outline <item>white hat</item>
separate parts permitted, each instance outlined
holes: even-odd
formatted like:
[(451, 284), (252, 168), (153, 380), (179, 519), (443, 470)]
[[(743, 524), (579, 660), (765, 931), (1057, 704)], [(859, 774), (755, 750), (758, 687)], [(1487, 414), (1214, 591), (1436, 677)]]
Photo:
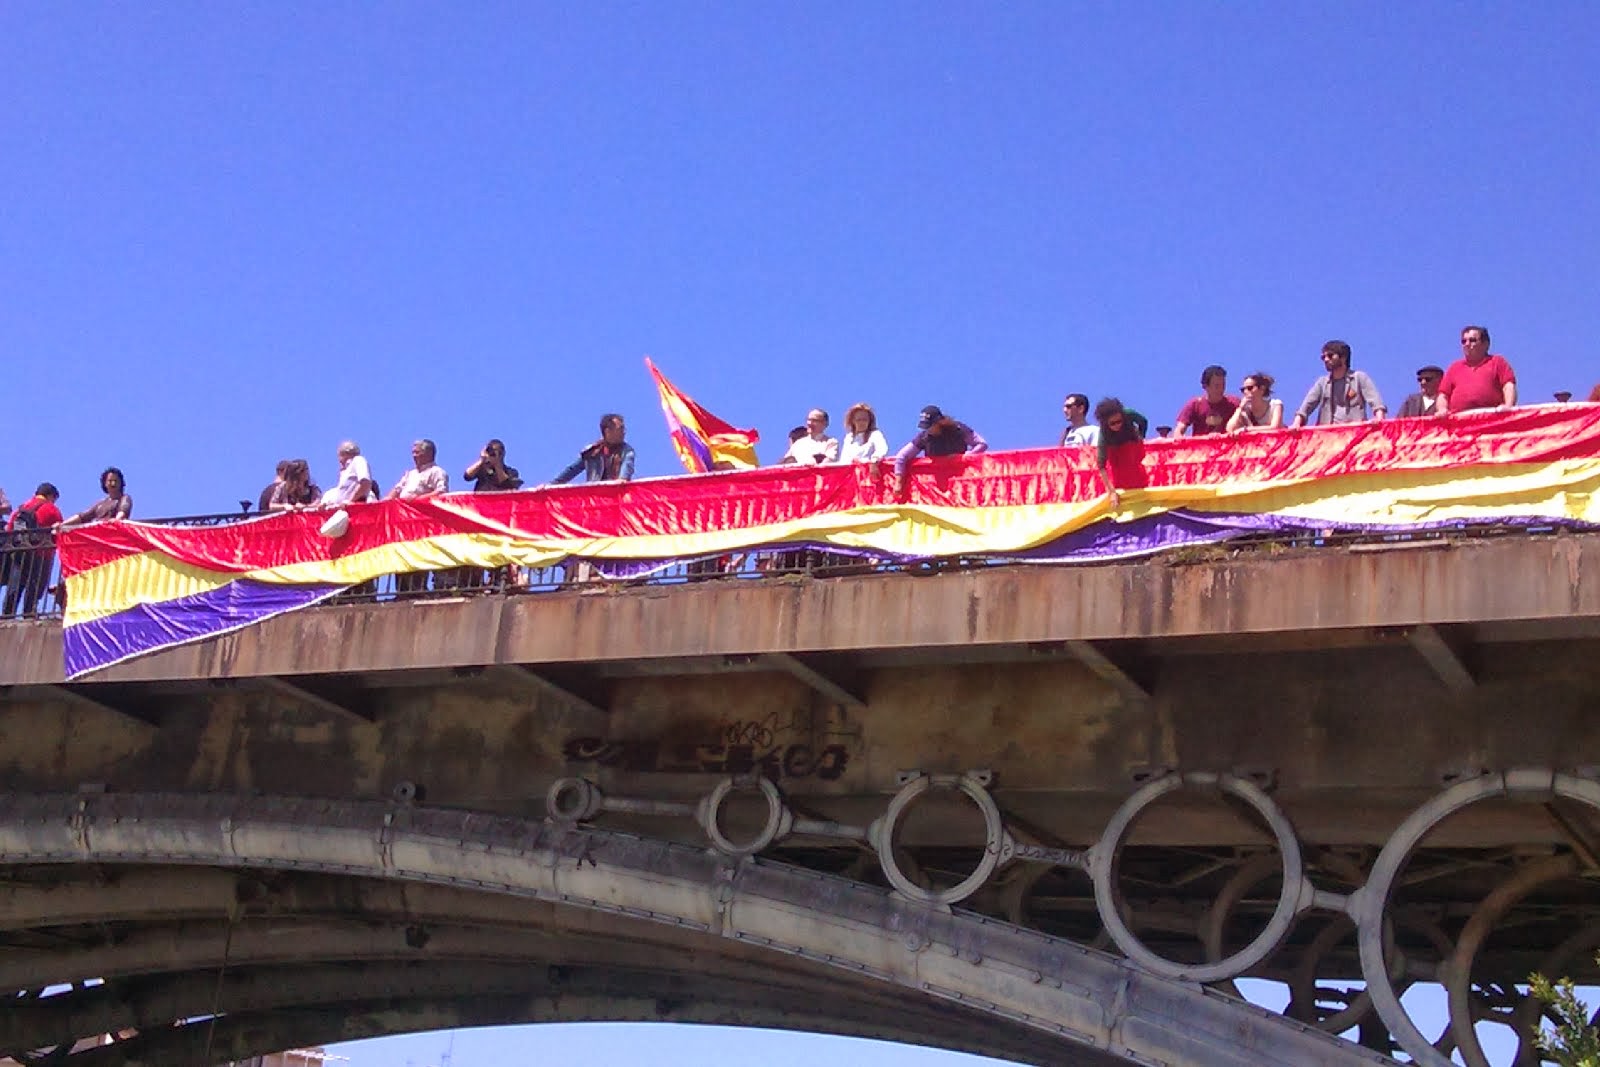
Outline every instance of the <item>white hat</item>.
[(350, 518), (347, 510), (341, 508), (324, 521), (319, 530), (320, 535), (331, 540), (335, 540), (343, 537), (349, 532)]

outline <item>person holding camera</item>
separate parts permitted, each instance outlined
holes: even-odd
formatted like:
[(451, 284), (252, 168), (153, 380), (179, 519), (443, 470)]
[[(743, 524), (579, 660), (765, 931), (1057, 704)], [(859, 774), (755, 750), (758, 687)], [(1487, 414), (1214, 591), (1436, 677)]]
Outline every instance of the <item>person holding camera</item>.
[(523, 482), (516, 469), (507, 465), (505, 461), (505, 443), (499, 439), (491, 439), (484, 446), (477, 460), (464, 471), (464, 480), (472, 484), (474, 492), (507, 491), (522, 487)]

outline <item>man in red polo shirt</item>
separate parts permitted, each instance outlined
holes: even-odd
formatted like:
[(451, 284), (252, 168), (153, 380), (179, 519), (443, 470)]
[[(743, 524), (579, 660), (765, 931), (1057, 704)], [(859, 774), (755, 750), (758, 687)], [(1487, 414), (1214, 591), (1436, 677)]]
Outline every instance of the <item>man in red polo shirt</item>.
[(1517, 399), (1515, 371), (1503, 356), (1489, 353), (1490, 335), (1486, 328), (1479, 326), (1467, 326), (1461, 332), (1462, 357), (1447, 368), (1440, 386), (1436, 412), (1440, 414), (1515, 406)]

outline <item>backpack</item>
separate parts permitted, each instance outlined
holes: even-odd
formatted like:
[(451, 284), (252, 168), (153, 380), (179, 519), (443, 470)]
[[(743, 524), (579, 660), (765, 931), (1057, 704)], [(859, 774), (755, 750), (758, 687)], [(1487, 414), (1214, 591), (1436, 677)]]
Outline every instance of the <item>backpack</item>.
[(39, 529), (39, 525), (36, 508), (23, 507), (16, 512), (12, 521), (12, 530), (17, 531), (33, 531)]

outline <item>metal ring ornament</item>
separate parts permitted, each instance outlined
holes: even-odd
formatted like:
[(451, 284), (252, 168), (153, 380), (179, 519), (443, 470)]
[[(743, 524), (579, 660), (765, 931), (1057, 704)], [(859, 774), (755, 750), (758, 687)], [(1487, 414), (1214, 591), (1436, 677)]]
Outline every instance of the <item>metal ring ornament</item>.
[[(1257, 786), (1245, 779), (1227, 774), (1196, 772), (1167, 775), (1152, 781), (1133, 794), (1113, 816), (1100, 840), (1091, 848), (1089, 868), (1094, 883), (1096, 904), (1102, 924), (1120, 950), (1137, 965), (1160, 976), (1204, 983), (1214, 982), (1239, 976), (1268, 957), (1282, 943), (1297, 915), (1309, 908), (1315, 891), (1304, 873), (1304, 856), (1291, 824), (1275, 803)], [(1262, 817), (1276, 841), (1281, 857), (1283, 883), (1277, 905), (1265, 928), (1248, 945), (1225, 959), (1196, 965), (1173, 962), (1148, 949), (1131, 930), (1123, 918), (1123, 900), (1117, 881), (1117, 864), (1126, 834), (1139, 816), (1158, 799), (1182, 787), (1213, 787), (1246, 803)]]
[[(1482, 900), (1458, 935), (1453, 951), (1440, 967), (1440, 975), (1448, 995), (1449, 1018), (1454, 1032), (1456, 1048), (1468, 1067), (1489, 1067), (1489, 1062), (1475, 1031), (1472, 1010), (1472, 967), (1478, 953), (1498, 922), (1508, 910), (1532, 891), (1546, 884), (1573, 876), (1580, 868), (1575, 854), (1565, 853), (1532, 861), (1512, 875)], [(1528, 1034), (1519, 1034), (1519, 1040), (1526, 1045)]]
[(1421, 806), (1399, 826), (1378, 855), (1366, 885), (1350, 897), (1349, 913), (1357, 924), (1362, 975), (1379, 1016), (1397, 1042), (1417, 1064), (1427, 1067), (1452, 1067), (1452, 1061), (1425, 1039), (1401, 1004), (1388, 975), (1383, 942), (1383, 916), (1396, 880), (1416, 846), (1443, 820), (1478, 801), (1505, 797), (1561, 797), (1600, 811), (1600, 783), (1546, 769), (1523, 769), (1462, 780)]
[(789, 833), (793, 825), (793, 816), (785, 804), (775, 785), (765, 777), (755, 778), (755, 785), (767, 803), (767, 817), (762, 829), (754, 838), (742, 844), (736, 844), (722, 832), (718, 820), (722, 804), (740, 785), (735, 777), (726, 777), (700, 802), (696, 814), (697, 820), (714, 847), (723, 854), (738, 857), (753, 855), (762, 851)]
[(552, 819), (565, 823), (587, 822), (601, 811), (605, 797), (600, 789), (588, 780), (580, 778), (561, 778), (552, 783), (547, 792), (546, 798), (547, 812)]
[[(1207, 963), (1215, 963), (1224, 959), (1224, 927), (1236, 907), (1250, 888), (1280, 869), (1281, 865), (1276, 857), (1265, 852), (1252, 857), (1239, 867), (1224, 884), (1200, 923), (1198, 933), (1205, 949)], [(1241, 999), (1245, 999), (1231, 979), (1219, 983), (1223, 992)]]
[[(985, 787), (972, 775), (949, 776), (921, 774), (906, 782), (892, 799), (884, 815), (874, 822), (869, 831), (869, 838), (877, 853), (883, 873), (893, 888), (909, 899), (928, 904), (953, 904), (969, 897), (985, 884), (1003, 862), (1009, 862), (1016, 844), (1006, 829), (997, 805)], [(939, 890), (933, 890), (916, 885), (901, 869), (894, 855), (894, 838), (897, 825), (908, 807), (920, 797), (936, 787), (956, 789), (968, 797), (979, 809), (985, 822), (985, 845), (982, 859), (972, 873), (955, 885)]]

